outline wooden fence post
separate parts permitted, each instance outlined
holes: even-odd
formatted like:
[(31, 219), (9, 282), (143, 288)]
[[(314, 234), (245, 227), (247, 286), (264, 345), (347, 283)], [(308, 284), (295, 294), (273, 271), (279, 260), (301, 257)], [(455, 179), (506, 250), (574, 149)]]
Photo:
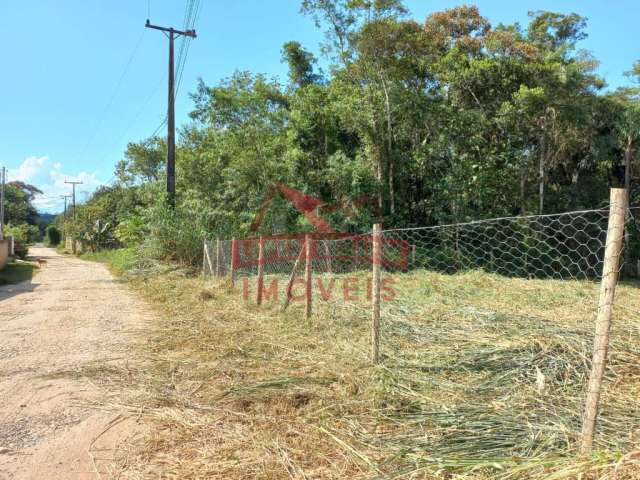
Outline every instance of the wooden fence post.
[(256, 301), (257, 305), (261, 305), (263, 296), (264, 282), (264, 240), (262, 236), (260, 236), (259, 239), (258, 264), (257, 282), (257, 286)]
[(230, 274), (231, 284), (235, 286), (235, 274), (238, 264), (238, 246), (236, 238), (232, 238), (231, 247), (231, 263)]
[(209, 249), (209, 243), (205, 239), (204, 243), (203, 260), (203, 275), (207, 275), (205, 273), (206, 270), (205, 263), (207, 267), (208, 265), (209, 275), (213, 275), (213, 270)]
[(381, 224), (374, 224), (373, 228), (372, 243), (372, 311), (371, 334), (371, 360), (373, 364), (379, 364), (380, 325), (380, 290), (381, 268), (382, 259), (381, 254)]
[(354, 260), (354, 267), (353, 271), (357, 271), (359, 262), (358, 251), (358, 237), (356, 237), (352, 239), (353, 256)]
[(282, 308), (283, 311), (286, 310), (291, 300), (292, 294), (293, 284), (295, 280), (295, 275), (299, 264), (303, 256), (306, 256), (306, 245), (304, 242), (300, 251), (295, 261), (288, 281), (286, 290), (285, 301)]
[(627, 202), (627, 190), (618, 188), (611, 189), (609, 217), (604, 260), (597, 315), (593, 354), (584, 412), (581, 439), (581, 450), (582, 454), (588, 454), (592, 449), (602, 382), (606, 366), (612, 310), (619, 271), (620, 258), (624, 235), (625, 217)]
[(313, 241), (311, 235), (307, 234), (305, 236), (305, 310), (305, 318), (310, 319), (312, 312), (312, 265), (313, 245)]
[(332, 262), (331, 256), (331, 252), (327, 242), (327, 240), (322, 240), (322, 241), (324, 248), (326, 257), (326, 261), (327, 269), (328, 273), (333, 273)]
[(215, 274), (216, 278), (221, 276), (221, 243), (219, 238), (217, 238), (216, 241), (216, 269)]
[(206, 276), (206, 268), (207, 248), (207, 242), (206, 237), (203, 242), (203, 255), (202, 274), (203, 278), (207, 277)]

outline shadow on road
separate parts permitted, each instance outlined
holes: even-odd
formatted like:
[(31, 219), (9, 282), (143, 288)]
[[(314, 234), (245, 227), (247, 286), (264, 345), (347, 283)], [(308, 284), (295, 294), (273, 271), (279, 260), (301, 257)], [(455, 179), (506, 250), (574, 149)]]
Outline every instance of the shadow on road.
[(0, 302), (18, 294), (34, 291), (39, 284), (33, 282), (34, 271), (37, 267), (31, 263), (22, 261), (15, 261), (8, 264), (4, 269), (0, 271)]

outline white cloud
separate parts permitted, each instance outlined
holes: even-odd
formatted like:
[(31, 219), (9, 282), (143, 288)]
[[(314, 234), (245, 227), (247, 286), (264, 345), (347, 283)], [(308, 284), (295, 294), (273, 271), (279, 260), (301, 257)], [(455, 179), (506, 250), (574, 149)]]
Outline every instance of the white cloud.
[(61, 197), (71, 193), (73, 187), (69, 184), (65, 184), (65, 180), (84, 182), (76, 187), (76, 199), (79, 204), (88, 197), (88, 192), (92, 192), (105, 183), (99, 179), (95, 173), (83, 171), (76, 175), (70, 175), (66, 173), (61, 162), (52, 163), (47, 155), (26, 157), (18, 167), (7, 171), (7, 181), (20, 181), (34, 185), (42, 191), (43, 195), (37, 195), (33, 202), (34, 206), (40, 211), (55, 213), (63, 211), (64, 201)]
[(7, 175), (7, 181), (20, 181), (29, 183), (42, 171), (44, 166), (49, 160), (47, 156), (31, 156), (24, 159), (24, 160), (17, 168), (8, 170)]

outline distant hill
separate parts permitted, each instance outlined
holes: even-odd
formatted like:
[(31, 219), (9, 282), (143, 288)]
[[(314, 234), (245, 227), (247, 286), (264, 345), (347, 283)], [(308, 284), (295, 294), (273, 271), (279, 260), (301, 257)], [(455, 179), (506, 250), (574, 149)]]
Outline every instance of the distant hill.
[(50, 224), (55, 218), (57, 216), (56, 214), (44, 213), (39, 213), (39, 223), (43, 223), (46, 225)]

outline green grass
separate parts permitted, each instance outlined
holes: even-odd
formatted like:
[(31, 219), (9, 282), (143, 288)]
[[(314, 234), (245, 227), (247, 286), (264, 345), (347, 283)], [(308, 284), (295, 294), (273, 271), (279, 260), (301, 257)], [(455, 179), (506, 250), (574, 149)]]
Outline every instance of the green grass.
[(34, 265), (28, 262), (16, 261), (17, 262), (12, 262), (6, 265), (4, 269), (0, 270), (0, 285), (16, 284), (17, 283), (30, 280), (33, 276)]
[(130, 248), (120, 248), (122, 249), (104, 250), (93, 252), (85, 252), (80, 255), (80, 258), (85, 260), (98, 262), (107, 264), (110, 270), (117, 275), (123, 275), (132, 265), (136, 257), (135, 249)]

